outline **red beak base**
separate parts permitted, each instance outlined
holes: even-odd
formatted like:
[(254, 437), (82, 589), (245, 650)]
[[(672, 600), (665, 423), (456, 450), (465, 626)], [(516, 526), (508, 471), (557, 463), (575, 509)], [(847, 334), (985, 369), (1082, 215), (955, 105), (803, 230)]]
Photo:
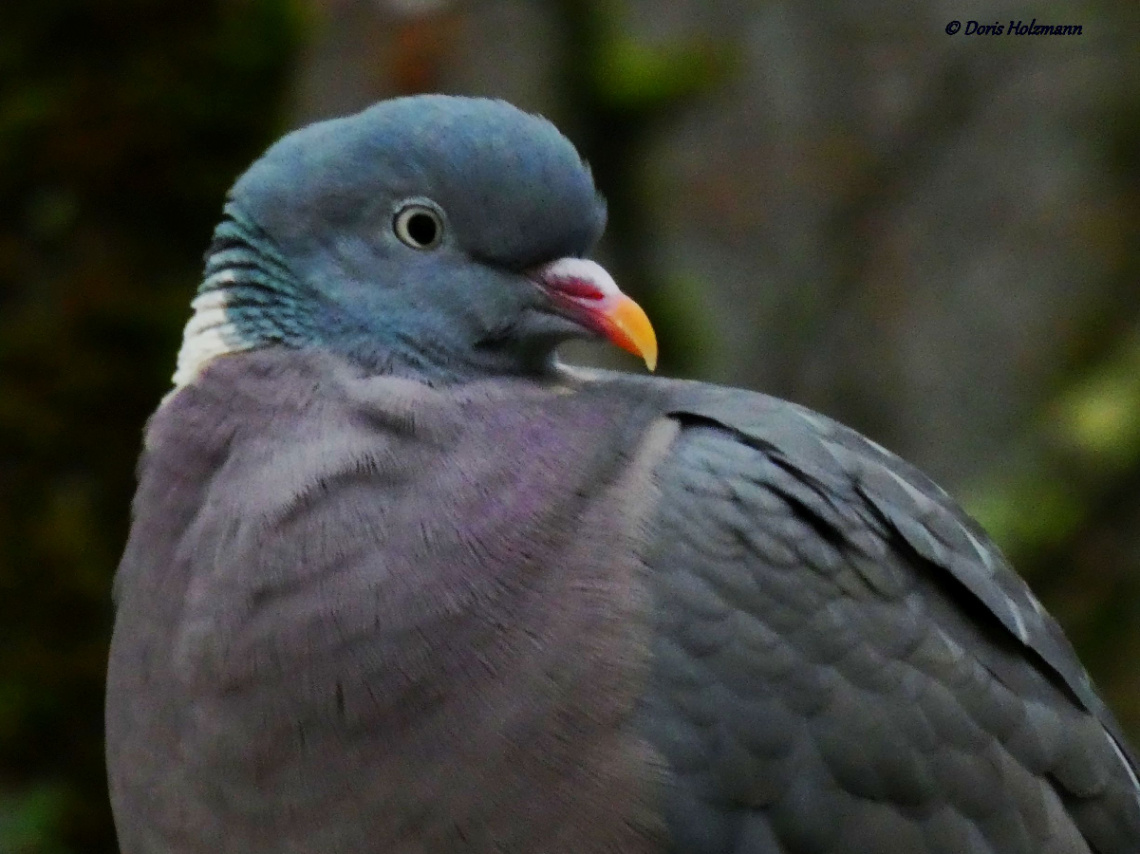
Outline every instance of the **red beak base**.
[(565, 305), (570, 306), (579, 321), (603, 335), (618, 346), (643, 359), (649, 371), (653, 371), (656, 366), (658, 351), (656, 336), (648, 317), (638, 304), (621, 292), (608, 272), (597, 263), (586, 259), (569, 257), (557, 260), (534, 271), (531, 277), (554, 298)]

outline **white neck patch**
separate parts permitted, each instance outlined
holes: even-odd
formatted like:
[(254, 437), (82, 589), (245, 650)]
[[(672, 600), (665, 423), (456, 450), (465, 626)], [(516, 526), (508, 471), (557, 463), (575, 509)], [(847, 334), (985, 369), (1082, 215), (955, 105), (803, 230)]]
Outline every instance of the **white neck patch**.
[(184, 329), (182, 346), (178, 354), (176, 369), (173, 375), (174, 392), (194, 381), (211, 361), (219, 356), (242, 351), (250, 347), (241, 343), (241, 335), (226, 313), (228, 293), (224, 287), (198, 295), (191, 303), (194, 312)]

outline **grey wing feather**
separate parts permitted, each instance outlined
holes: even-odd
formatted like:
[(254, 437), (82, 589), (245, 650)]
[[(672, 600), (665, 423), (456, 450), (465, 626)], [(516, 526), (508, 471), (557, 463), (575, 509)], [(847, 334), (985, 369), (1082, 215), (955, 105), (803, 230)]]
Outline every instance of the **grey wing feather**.
[(763, 396), (686, 384), (679, 389), (672, 414), (685, 428), (658, 474), (663, 492), (648, 563), (658, 607), (655, 683), (645, 703), (645, 729), (675, 770), (668, 811), (678, 851), (1059, 852), (1140, 850), (1140, 796), (1134, 757), (1064, 636), (979, 527), (928, 479), (872, 442), (812, 412)]

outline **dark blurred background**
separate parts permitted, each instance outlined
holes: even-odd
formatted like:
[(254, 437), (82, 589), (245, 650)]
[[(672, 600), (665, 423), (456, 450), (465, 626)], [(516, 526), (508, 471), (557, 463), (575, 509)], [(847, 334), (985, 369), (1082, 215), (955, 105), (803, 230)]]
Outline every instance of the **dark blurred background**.
[[(142, 426), (166, 390), (206, 245), (228, 184), (274, 138), (297, 124), (356, 109), (380, 97), (427, 90), (496, 95), (554, 118), (584, 151), (610, 204), (611, 228), (599, 255), (626, 290), (644, 304), (660, 331), (665, 372), (754, 387), (807, 404), (850, 424), (927, 469), (980, 517), (1065, 627), (1133, 739), (1140, 743), (1140, 231), (1140, 5), (1110, 0), (1065, 4), (825, 0), (811, 5), (757, 0), (196, 0), (6, 0), (0, 18), (0, 853), (114, 852), (102, 762), (102, 683), (111, 617), (109, 586), (125, 537)], [(1083, 26), (1081, 36), (966, 36), (965, 24), (1031, 20)], [(594, 361), (617, 358), (594, 346), (570, 354)]]

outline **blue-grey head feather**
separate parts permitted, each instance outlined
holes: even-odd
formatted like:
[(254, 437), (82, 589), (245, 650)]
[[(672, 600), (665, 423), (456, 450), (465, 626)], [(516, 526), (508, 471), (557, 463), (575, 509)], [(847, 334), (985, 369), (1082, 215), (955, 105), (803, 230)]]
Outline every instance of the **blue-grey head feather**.
[[(550, 122), (500, 101), (432, 95), (384, 101), (356, 115), (318, 123), (290, 133), (270, 148), (234, 185), (212, 245), (196, 307), (204, 316), (195, 328), (213, 330), (215, 350), (225, 351), (277, 344), (294, 347), (318, 346), (339, 351), (371, 371), (408, 370), (435, 380), (481, 372), (530, 372), (548, 367), (555, 344), (583, 331), (549, 310), (543, 295), (523, 273), (560, 257), (588, 255), (604, 230), (605, 210), (588, 169), (572, 145)], [(419, 203), (438, 213), (444, 231), (441, 244), (428, 252), (402, 243), (393, 229), (394, 218), (407, 203)]]

